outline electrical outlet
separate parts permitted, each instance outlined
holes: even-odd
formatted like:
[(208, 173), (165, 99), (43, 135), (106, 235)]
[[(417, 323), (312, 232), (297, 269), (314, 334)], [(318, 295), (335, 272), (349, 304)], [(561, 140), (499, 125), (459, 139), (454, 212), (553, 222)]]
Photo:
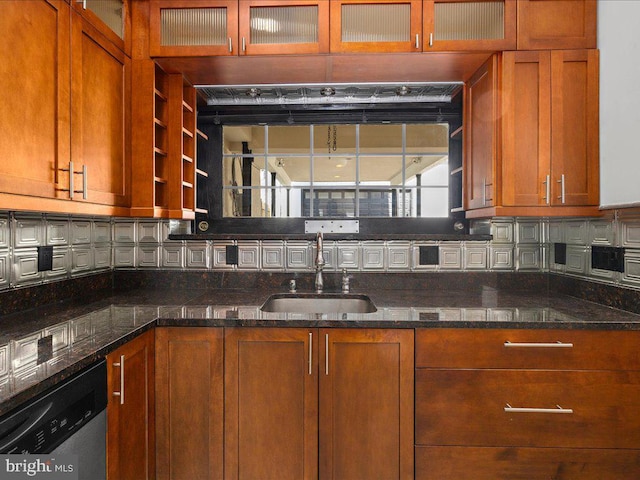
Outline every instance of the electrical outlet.
[(48, 335), (39, 339), (37, 345), (37, 364), (45, 362), (49, 360), (53, 357), (53, 335)]
[(620, 272), (624, 272), (624, 248), (609, 247), (603, 246), (592, 246), (591, 256), (592, 268), (595, 269), (606, 270)]
[(419, 246), (419, 265), (439, 265), (439, 247), (435, 246)]
[(567, 243), (554, 243), (554, 264), (566, 265), (566, 259)]
[(38, 256), (38, 271), (49, 271), (53, 269), (53, 246), (37, 246)]
[(239, 257), (238, 246), (234, 245), (228, 245), (230, 246), (226, 246), (226, 264), (229, 265), (237, 265), (239, 260)]

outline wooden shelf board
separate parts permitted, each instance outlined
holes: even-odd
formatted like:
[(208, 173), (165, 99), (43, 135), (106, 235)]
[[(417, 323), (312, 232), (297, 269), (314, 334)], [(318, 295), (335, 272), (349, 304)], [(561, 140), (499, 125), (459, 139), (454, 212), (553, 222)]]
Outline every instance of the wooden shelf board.
[(453, 169), (450, 173), (450, 175), (452, 175), (460, 173), (463, 171), (463, 167), (459, 167), (455, 169)]
[(182, 130), (183, 132), (183, 134), (188, 136), (192, 138), (194, 137), (194, 136), (193, 132), (186, 128), (184, 126)]
[(454, 139), (453, 138), (463, 133), (463, 127), (461, 126), (455, 130), (452, 133), (451, 131), (450, 138)]
[(183, 109), (189, 112), (193, 112), (194, 110), (192, 106), (188, 104), (185, 100), (183, 100), (182, 105), (183, 105)]
[(193, 183), (187, 182), (188, 181), (183, 181), (182, 184), (183, 188), (186, 188), (193, 189)]
[(154, 88), (154, 94), (161, 100), (165, 102), (169, 99), (168, 98), (163, 92), (156, 88), (155, 90)]
[(165, 129), (167, 128), (167, 124), (161, 120), (157, 118), (154, 118), (154, 123), (158, 126)]
[(167, 184), (167, 179), (161, 178), (163, 177), (156, 177), (158, 176), (154, 177), (154, 182), (160, 184)]
[(204, 214), (208, 214), (208, 210), (206, 209), (196, 207), (195, 212), (195, 213)]
[(190, 163), (193, 163), (193, 158), (190, 156), (183, 154), (182, 157), (183, 160)]
[(157, 147), (154, 147), (154, 153), (161, 156), (167, 156), (167, 152), (164, 150)]
[(207, 172), (199, 169), (196, 169), (196, 174), (199, 175), (203, 177), (207, 177), (209, 176)]
[(201, 130), (197, 129), (196, 131), (198, 136), (199, 136), (205, 140), (209, 140), (208, 136), (203, 132)]

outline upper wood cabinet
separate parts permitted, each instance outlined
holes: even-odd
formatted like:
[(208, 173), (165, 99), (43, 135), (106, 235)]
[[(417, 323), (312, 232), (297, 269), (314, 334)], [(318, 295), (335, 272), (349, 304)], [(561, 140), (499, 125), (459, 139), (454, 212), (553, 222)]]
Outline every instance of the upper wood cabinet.
[[(483, 78), (484, 70), (479, 71), (467, 86), (465, 136), (465, 189), (467, 217), (506, 215), (597, 215), (599, 198), (598, 71), (598, 50), (553, 50), (538, 52), (503, 52), (502, 57), (502, 76), (482, 91), (486, 105), (500, 105), (494, 116), (474, 115), (477, 111), (478, 81)], [(489, 139), (498, 139), (495, 146)]]
[(17, 94), (8, 96), (0, 105), (0, 113), (3, 123), (0, 150), (3, 160), (0, 166), (0, 208), (90, 214), (123, 215), (127, 214), (129, 181), (128, 174), (127, 126), (128, 116), (128, 60), (125, 54), (97, 30), (84, 18), (72, 11), (63, 0), (0, 1), (0, 25), (11, 39), (0, 46), (1, 64), (0, 86)]
[(329, 2), (322, 0), (298, 0), (292, 1), (272, 0), (212, 0), (204, 2), (200, 0), (152, 0), (150, 15), (150, 56), (178, 56), (280, 54), (307, 54), (328, 52), (329, 43), (328, 19), (329, 15)]
[(485, 0), (477, 1), (455, 0), (424, 0), (424, 9), (423, 48), (424, 52), (433, 51), (494, 51), (515, 49), (516, 44), (516, 0)]
[(111, 480), (143, 480), (155, 478), (155, 406), (154, 331), (148, 331), (107, 355), (107, 381), (109, 396), (107, 407), (107, 477)]
[(500, 106), (499, 89), (499, 71), (500, 57), (497, 53), (491, 57), (472, 77), (465, 85), (464, 106), (464, 160), (463, 164), (464, 174), (464, 205), (466, 210), (493, 206), (497, 169), (500, 154), (499, 143), (499, 110)]
[(331, 46), (331, 52), (406, 52), (421, 51), (422, 47), (421, 39), (422, 29), (422, 0), (330, 0), (331, 16), (330, 20)]
[(129, 11), (129, 0), (72, 0), (71, 3), (76, 12), (80, 13), (84, 18), (96, 28), (111, 42), (128, 55), (131, 55), (131, 17)]
[(505, 52), (503, 58), (502, 170), (501, 206), (548, 206), (561, 207), (599, 205), (598, 86), (598, 52), (593, 50), (538, 52)]
[(129, 171), (127, 135), (129, 127), (129, 86), (130, 59), (84, 18), (74, 14), (72, 18), (71, 59), (71, 154), (74, 172), (66, 172), (74, 176), (73, 189), (83, 192), (74, 194), (74, 199), (82, 199), (88, 202), (122, 206), (129, 206)]
[[(69, 113), (70, 97), (69, 42), (70, 23), (69, 6), (60, 0), (44, 1), (40, 0), (24, 1), (0, 1), (0, 27), (9, 41), (0, 42), (0, 89), (8, 93), (0, 104), (0, 117), (3, 127), (0, 142), (0, 192), (19, 195), (52, 198), (65, 198), (68, 194), (57, 190), (58, 177), (63, 175), (60, 169), (67, 167), (70, 157), (70, 122)], [(11, 197), (7, 198), (3, 195), (0, 202), (0, 209), (16, 209), (16, 204)]]
[(597, 45), (597, 0), (517, 0), (517, 20), (518, 24), (517, 45), (518, 50), (560, 49), (594, 49)]

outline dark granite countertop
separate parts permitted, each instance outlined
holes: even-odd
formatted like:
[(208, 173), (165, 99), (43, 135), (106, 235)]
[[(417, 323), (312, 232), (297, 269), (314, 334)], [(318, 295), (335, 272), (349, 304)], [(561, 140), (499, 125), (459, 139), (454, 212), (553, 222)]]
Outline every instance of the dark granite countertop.
[[(141, 289), (120, 293), (86, 304), (77, 300), (43, 307), (0, 317), (0, 416), (20, 404), (98, 360), (135, 336), (155, 326), (211, 326), (215, 327), (250, 326), (412, 328), (544, 328), (611, 330), (640, 330), (640, 315), (607, 307), (564, 295), (550, 295), (527, 292), (506, 292), (490, 287), (485, 287), (473, 292), (465, 291), (386, 290), (378, 289), (367, 293), (378, 309), (375, 313), (314, 314), (261, 312), (260, 306), (274, 290), (250, 289)], [(53, 352), (51, 358), (38, 358), (37, 340), (52, 334)]]

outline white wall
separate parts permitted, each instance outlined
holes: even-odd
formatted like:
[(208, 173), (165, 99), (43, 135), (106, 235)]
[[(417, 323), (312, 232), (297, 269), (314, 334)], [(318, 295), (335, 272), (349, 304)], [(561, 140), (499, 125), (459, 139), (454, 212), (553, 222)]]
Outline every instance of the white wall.
[(598, 47), (600, 51), (600, 168), (601, 192), (600, 203), (602, 207), (640, 205), (640, 0), (598, 0)]

